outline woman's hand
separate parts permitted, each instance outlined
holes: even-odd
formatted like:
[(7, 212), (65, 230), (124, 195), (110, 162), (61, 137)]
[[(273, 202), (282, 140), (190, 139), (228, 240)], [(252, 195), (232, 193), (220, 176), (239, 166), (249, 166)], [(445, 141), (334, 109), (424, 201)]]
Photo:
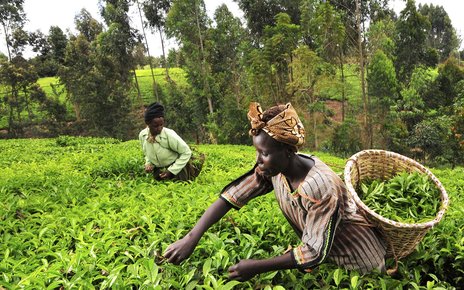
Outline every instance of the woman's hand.
[(159, 178), (162, 180), (165, 180), (173, 178), (175, 176), (169, 171), (167, 170), (159, 174)]
[(152, 172), (154, 169), (154, 165), (150, 163), (146, 163), (148, 164), (145, 164), (145, 170), (148, 174), (148, 172)]
[(232, 266), (228, 270), (230, 279), (234, 279), (240, 281), (246, 281), (254, 277), (255, 275), (271, 271), (287, 269), (292, 269), (296, 267), (296, 265), (289, 251), (283, 255), (271, 258), (259, 260), (254, 260), (250, 259), (242, 260), (238, 263)]
[(189, 257), (193, 252), (198, 242), (188, 234), (185, 237), (169, 245), (163, 255), (167, 261), (176, 265), (180, 264), (183, 261)]
[(256, 275), (262, 272), (260, 267), (258, 267), (258, 264), (259, 260), (255, 260), (247, 259), (246, 260), (242, 260), (238, 263), (228, 268), (229, 276), (229, 278), (232, 279), (237, 280), (242, 282), (247, 281), (254, 277)]

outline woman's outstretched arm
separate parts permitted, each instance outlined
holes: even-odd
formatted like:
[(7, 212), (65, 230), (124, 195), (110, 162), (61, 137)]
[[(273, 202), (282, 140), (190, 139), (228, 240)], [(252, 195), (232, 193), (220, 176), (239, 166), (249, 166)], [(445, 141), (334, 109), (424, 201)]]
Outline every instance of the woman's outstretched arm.
[(289, 269), (293, 269), (297, 267), (297, 266), (290, 252), (283, 254), (283, 255), (267, 259), (259, 260), (248, 259), (242, 260), (238, 263), (232, 266), (228, 270), (229, 274), (229, 278), (240, 281), (246, 281), (252, 278), (256, 275), (266, 272), (280, 270)]
[(232, 207), (223, 199), (219, 198), (212, 204), (208, 208), (195, 225), (190, 232), (181, 239), (169, 245), (164, 253), (164, 257), (166, 258), (168, 262), (178, 265), (179, 264), (190, 256), (204, 233), (214, 224), (220, 220)]

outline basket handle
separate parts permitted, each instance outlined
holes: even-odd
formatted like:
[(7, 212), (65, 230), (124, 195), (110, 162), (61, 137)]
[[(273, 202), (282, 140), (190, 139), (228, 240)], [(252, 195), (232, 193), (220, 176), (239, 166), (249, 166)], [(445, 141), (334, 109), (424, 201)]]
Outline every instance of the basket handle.
[(358, 163), (356, 159), (350, 158), (346, 161), (352, 161), (355, 165), (356, 171), (357, 169), (357, 175), (359, 179), (360, 177), (360, 172)]

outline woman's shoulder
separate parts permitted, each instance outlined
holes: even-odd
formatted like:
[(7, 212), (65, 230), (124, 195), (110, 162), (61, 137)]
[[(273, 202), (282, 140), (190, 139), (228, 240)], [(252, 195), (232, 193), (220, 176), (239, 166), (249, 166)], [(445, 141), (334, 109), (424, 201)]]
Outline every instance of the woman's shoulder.
[(298, 153), (298, 155), (304, 158), (306, 158), (312, 160), (314, 163), (314, 167), (319, 168), (324, 167), (328, 167), (328, 165), (324, 163), (321, 159), (316, 156), (312, 154), (302, 153)]
[(149, 133), (149, 128), (147, 127), (143, 129), (142, 129), (139, 134), (139, 138), (144, 137), (142, 136), (147, 136)]
[(299, 153), (300, 157), (311, 159), (314, 163), (314, 164), (309, 171), (307, 175), (306, 179), (313, 179), (315, 175), (320, 177), (324, 176), (324, 179), (329, 180), (333, 179), (334, 178), (338, 179), (339, 178), (337, 174), (325, 163), (320, 159), (317, 156), (309, 154)]
[(301, 157), (311, 159), (315, 160), (314, 159), (315, 156), (314, 155), (300, 152), (297, 152), (297, 154)]
[(164, 126), (161, 134), (163, 134), (169, 136), (178, 135), (175, 131), (175, 130), (165, 127)]

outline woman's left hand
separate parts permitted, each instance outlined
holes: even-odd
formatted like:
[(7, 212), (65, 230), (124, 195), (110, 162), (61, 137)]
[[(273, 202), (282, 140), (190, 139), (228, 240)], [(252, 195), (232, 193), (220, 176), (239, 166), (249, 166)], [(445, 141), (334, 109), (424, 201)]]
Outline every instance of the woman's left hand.
[(258, 265), (257, 266), (259, 260), (255, 260), (247, 259), (246, 260), (242, 260), (238, 263), (228, 268), (229, 276), (229, 278), (232, 279), (237, 280), (242, 282), (247, 281), (252, 278), (256, 275), (260, 273)]

